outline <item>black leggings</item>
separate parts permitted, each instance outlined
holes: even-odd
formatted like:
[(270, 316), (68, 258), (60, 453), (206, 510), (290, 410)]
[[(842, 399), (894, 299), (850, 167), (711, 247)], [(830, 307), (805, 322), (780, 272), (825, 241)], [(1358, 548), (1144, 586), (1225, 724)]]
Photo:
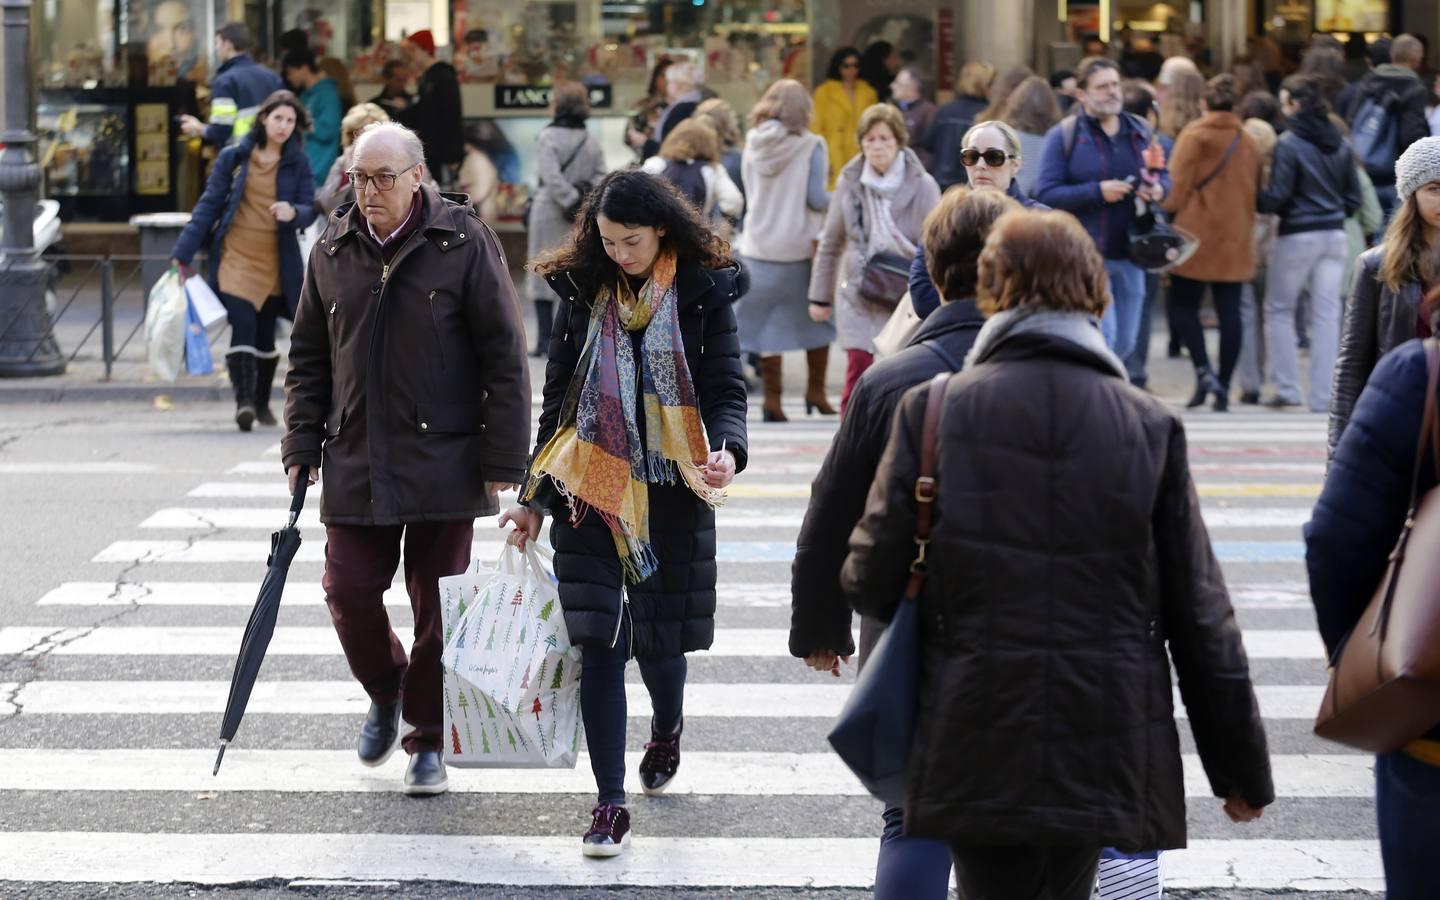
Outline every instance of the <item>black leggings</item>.
[(1220, 325), (1220, 366), (1217, 376), (1222, 386), (1228, 389), (1239, 358), (1242, 340), (1242, 329), (1240, 311), (1242, 284), (1237, 282), (1205, 282), (1171, 275), (1170, 304), (1171, 318), (1197, 370), (1210, 367), (1203, 329), (1200, 322), (1199, 311), (1208, 286)]
[(231, 342), (227, 354), (246, 353), (262, 358), (273, 358), (278, 357), (275, 347), (276, 324), (285, 309), (285, 297), (272, 295), (258, 312), (250, 301), (222, 292), (219, 297), (227, 312), (227, 316), (231, 329)]

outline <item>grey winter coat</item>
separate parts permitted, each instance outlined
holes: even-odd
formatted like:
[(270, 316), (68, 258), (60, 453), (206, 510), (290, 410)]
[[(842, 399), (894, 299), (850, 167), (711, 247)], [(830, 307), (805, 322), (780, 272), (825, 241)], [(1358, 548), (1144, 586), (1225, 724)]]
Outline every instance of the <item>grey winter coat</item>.
[[(532, 261), (543, 252), (564, 244), (569, 238), (573, 226), (565, 211), (581, 197), (576, 186), (583, 183), (596, 184), (608, 171), (600, 144), (584, 129), (553, 124), (542, 129), (537, 142), (539, 183), (534, 193), (528, 229), (527, 258)], [(553, 292), (545, 281), (532, 273), (526, 278), (526, 295), (531, 300), (554, 300)], [(569, 165), (561, 168), (568, 159)]]
[[(833, 304), (839, 344), (842, 349), (855, 349), (873, 353), (873, 340), (890, 318), (892, 311), (862, 299), (859, 294), (866, 253), (866, 240), (860, 225), (863, 155), (858, 155), (841, 170), (828, 210), (818, 251), (815, 257), (808, 295), (809, 300)], [(899, 229), (912, 243), (919, 244), (924, 219), (940, 200), (940, 189), (912, 150), (906, 148), (904, 182), (892, 198), (892, 215)]]

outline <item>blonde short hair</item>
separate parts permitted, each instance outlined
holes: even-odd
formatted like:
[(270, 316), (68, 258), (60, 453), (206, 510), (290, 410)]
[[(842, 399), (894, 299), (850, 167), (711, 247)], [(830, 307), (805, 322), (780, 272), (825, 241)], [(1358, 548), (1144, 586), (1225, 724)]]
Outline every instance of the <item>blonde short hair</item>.
[(734, 108), (725, 99), (713, 98), (704, 101), (696, 108), (695, 115), (709, 122), (715, 130), (722, 148), (738, 146), (741, 139), (738, 116)]
[(987, 96), (997, 74), (996, 68), (988, 62), (969, 62), (963, 67), (956, 83), (955, 91), (958, 95), (983, 98)]
[(878, 103), (867, 108), (861, 114), (856, 131), (857, 141), (863, 143), (864, 138), (877, 124), (884, 124), (889, 128), (901, 148), (908, 146), (909, 134), (901, 112), (897, 107), (887, 103)]
[(708, 120), (692, 117), (676, 125), (666, 136), (657, 154), (665, 159), (675, 161), (690, 161), (719, 162), (719, 136)]
[(390, 118), (383, 108), (373, 103), (367, 102), (351, 107), (342, 119), (341, 128), (342, 146), (347, 147), (351, 146), (360, 131), (372, 124), (390, 121)]

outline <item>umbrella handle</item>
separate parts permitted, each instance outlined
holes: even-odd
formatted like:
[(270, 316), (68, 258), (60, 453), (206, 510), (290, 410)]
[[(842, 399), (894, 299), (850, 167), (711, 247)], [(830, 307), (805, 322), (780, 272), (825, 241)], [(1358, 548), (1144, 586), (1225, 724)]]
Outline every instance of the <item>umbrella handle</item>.
[(291, 528), (295, 527), (304, 505), (305, 496), (308, 485), (309, 467), (301, 466), (301, 471), (297, 479), (295, 491), (290, 505), (288, 522), (286, 527)]
[(212, 772), (212, 776), (216, 776), (223, 760), (224, 755), (229, 742), (222, 739), (219, 743), (219, 748), (214, 767)]

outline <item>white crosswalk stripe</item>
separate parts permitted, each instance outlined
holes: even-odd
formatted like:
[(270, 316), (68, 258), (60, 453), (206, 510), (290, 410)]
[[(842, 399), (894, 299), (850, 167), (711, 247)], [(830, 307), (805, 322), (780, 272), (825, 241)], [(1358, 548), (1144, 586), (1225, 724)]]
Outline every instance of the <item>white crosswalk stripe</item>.
[[(400, 882), (417, 878), (462, 884), (614, 887), (618, 886), (868, 888), (873, 882), (878, 842), (874, 839), (727, 837), (721, 838), (638, 838), (632, 851), (601, 866), (562, 862), (576, 855), (574, 838), (384, 834), (156, 834), (139, 841), (127, 832), (9, 832), (0, 847), (0, 870), (16, 881), (176, 882), (218, 884), (306, 878)], [(1331, 890), (1382, 890), (1383, 872), (1374, 842), (1355, 840), (1191, 840), (1187, 849), (1166, 855), (1167, 886), (1176, 889), (1282, 889), (1297, 885), (1320, 885)]]
[[(0, 683), (0, 695), (14, 695), (8, 706), (0, 699), (0, 716), (22, 708), (28, 715), (134, 714), (153, 715), (223, 713), (227, 699), (229, 682), (173, 681), (115, 681), (39, 680), (20, 686)], [(831, 718), (838, 715), (852, 688), (847, 682), (830, 684), (688, 683), (685, 694), (686, 718)], [(337, 681), (263, 681), (256, 686), (248, 708), (250, 714), (329, 715), (365, 714), (370, 703), (358, 683)], [(1263, 715), (1270, 719), (1313, 719), (1324, 690), (1323, 686), (1258, 685), (1255, 689)], [(628, 684), (628, 702), (633, 710), (649, 709), (649, 702), (643, 684)], [(1186, 716), (1177, 688), (1174, 697), (1177, 718)]]
[[(299, 791), (354, 792), (392, 791), (406, 764), (398, 755), (385, 767), (368, 769), (356, 766), (353, 751), (257, 750), (238, 748), (228, 753), (220, 777), (211, 776), (212, 750), (50, 750), (0, 749), (0, 790), (183, 791)], [(684, 774), (666, 794), (769, 796), (866, 796), (865, 789), (834, 753), (712, 752), (685, 753)], [(1367, 797), (1373, 793), (1373, 759), (1367, 755), (1277, 756), (1276, 792), (1279, 797), (1308, 798), (1330, 796)], [(453, 792), (584, 794), (594, 789), (588, 756), (583, 754), (574, 769), (457, 769), (449, 776)], [(1184, 757), (1187, 797), (1208, 798), (1212, 792), (1197, 756)], [(642, 753), (627, 756), (627, 771), (637, 767)]]
[[(242, 627), (144, 626), (56, 629), (43, 626), (16, 626), (0, 628), (0, 656), (22, 654), (29, 648), (53, 646), (52, 656), (169, 656), (233, 655), (241, 643)], [(697, 655), (712, 657), (789, 657), (787, 629), (736, 629), (716, 628), (713, 646)], [(1245, 637), (1246, 650), (1251, 659), (1324, 659), (1323, 645), (1314, 630), (1266, 630), (1253, 632)], [(266, 654), (275, 656), (341, 655), (341, 647), (333, 627), (278, 627)], [(402, 635), (399, 639), (409, 651), (409, 636)]]
[[(45, 660), (24, 682), (0, 683), (0, 717), (65, 724), (68, 733), (101, 732), (84, 746), (38, 746), (0, 740), (0, 878), (18, 882), (188, 882), (208, 884), (327, 879), (399, 885), (418, 879), (515, 886), (866, 889), (873, 884), (879, 823), (861, 787), (819, 738), (850, 695), (852, 679), (763, 680), (788, 659), (789, 587), (786, 578), (813, 477), (830, 445), (835, 422), (798, 421), (782, 426), (752, 422), (750, 464), (718, 518), (721, 558), (716, 640), (686, 687), (687, 734), (737, 734), (725, 749), (688, 739), (681, 773), (664, 805), (638, 805), (634, 847), (602, 867), (581, 864), (577, 837), (518, 821), (502, 835), (379, 834), (337, 823), (332, 833), (248, 833), (202, 811), (167, 830), (165, 815), (83, 831), (8, 803), (21, 792), (43, 791), (62, 799), (85, 791), (145, 804), (179, 791), (199, 797), (247, 795), (258, 805), (299, 801), (335, 812), (332, 822), (361, 824), (349, 808), (398, 789), (404, 754), (375, 770), (357, 765), (348, 732), (319, 747), (306, 745), (315, 723), (339, 716), (357, 724), (370, 702), (356, 681), (344, 679), (338, 641), (325, 619), (319, 574), (325, 539), (313, 501), (299, 522), (306, 537), (283, 598), (281, 619), (240, 737), (215, 778), (210, 728), (225, 706), (229, 682), (220, 681), (239, 645), (238, 612), (254, 603), (271, 532), (284, 521), (286, 492), (276, 443), (254, 460), (228, 461), (104, 547), (36, 592), (32, 616), (0, 626), (0, 664)], [(1193, 418), (1186, 427), (1197, 491), (1241, 621), (1256, 677), (1256, 694), (1270, 728), (1289, 736), (1272, 759), (1281, 817), (1287, 803), (1309, 803), (1353, 814), (1274, 838), (1192, 821), (1189, 849), (1164, 856), (1167, 888), (1219, 891), (1312, 888), (1382, 890), (1379, 848), (1370, 833), (1354, 833), (1354, 810), (1373, 810), (1373, 759), (1304, 737), (1323, 692), (1325, 660), (1311, 614), (1300, 529), (1308, 519), (1324, 470), (1324, 416), (1267, 414)], [(587, 756), (572, 770), (450, 770), (451, 792), (555, 802), (594, 795)], [(841, 836), (813, 836), (813, 823), (793, 822), (792, 796), (810, 804), (845, 799), (865, 818)], [(690, 810), (738, 797), (754, 812), (743, 835), (697, 829), (689, 817), (667, 820), (661, 810)], [(1194, 810), (1216, 802), (1193, 749), (1185, 755), (1185, 792)], [(651, 706), (639, 679), (626, 684), (631, 731), (643, 730)], [(498, 556), (499, 536), (492, 520), (477, 522), (475, 559)], [(796, 748), (759, 744), (759, 736), (793, 731), (813, 736)], [(398, 582), (385, 595), (386, 606), (408, 621), (409, 598)], [(181, 722), (189, 743), (146, 736), (175, 733)], [(133, 609), (126, 617), (91, 628), (94, 620)], [(1177, 689), (1175, 703), (1182, 733), (1189, 731)], [(625, 762), (633, 784), (636, 753)], [(229, 577), (206, 580), (220, 566)], [(274, 734), (300, 735), (276, 744)]]

